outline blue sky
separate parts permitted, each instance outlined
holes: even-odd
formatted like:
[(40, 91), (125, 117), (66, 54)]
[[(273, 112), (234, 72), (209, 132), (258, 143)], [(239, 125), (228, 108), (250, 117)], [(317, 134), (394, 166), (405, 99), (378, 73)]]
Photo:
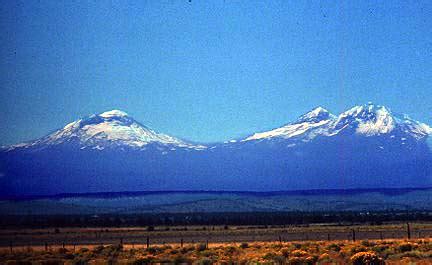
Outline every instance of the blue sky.
[(195, 141), (208, 142), (221, 141), (276, 127), (293, 120), (298, 116), (319, 105), (337, 113), (352, 106), (373, 101), (432, 125), (432, 6), (429, 1), (233, 1), (229, 0), (201, 1), (35, 1), (2, 1), (0, 8), (0, 68), (0, 103), (1, 109), (0, 144), (9, 144), (40, 137), (80, 117), (113, 109), (122, 109), (144, 124), (158, 131)]

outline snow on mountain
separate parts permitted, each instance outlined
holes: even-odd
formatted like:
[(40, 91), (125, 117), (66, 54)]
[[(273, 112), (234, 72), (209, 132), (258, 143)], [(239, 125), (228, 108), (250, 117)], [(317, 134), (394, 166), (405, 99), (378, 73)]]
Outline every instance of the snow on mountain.
[(122, 111), (118, 110), (112, 110), (110, 111), (109, 111), (99, 114), (99, 116), (104, 118), (119, 117), (124, 117), (128, 116), (128, 114)]
[(393, 114), (391, 110), (384, 106), (370, 104), (360, 106), (356, 106), (349, 110), (339, 115), (330, 130), (333, 135), (341, 132), (342, 131), (352, 129), (358, 135), (368, 136), (389, 135), (394, 136), (396, 134), (402, 134), (418, 140), (427, 136), (432, 133), (432, 129), (427, 125), (411, 119), (406, 115)]
[(296, 122), (288, 124), (280, 128), (275, 129), (270, 131), (260, 133), (256, 133), (250, 136), (243, 140), (244, 141), (258, 140), (276, 138), (288, 138), (304, 136), (307, 132), (308, 139), (312, 139), (316, 135), (320, 134), (320, 132), (326, 125), (330, 123), (334, 116), (322, 107), (318, 107), (307, 113), (301, 116)]
[(205, 146), (191, 144), (171, 136), (156, 132), (142, 125), (129, 116), (125, 112), (118, 110), (112, 110), (96, 115), (92, 115), (86, 118), (78, 120), (68, 124), (63, 128), (51, 134), (33, 142), (15, 145), (8, 149), (11, 150), (18, 148), (45, 148), (45, 147), (77, 142), (81, 149), (97, 149), (101, 150), (107, 147), (119, 147), (126, 146), (134, 148), (142, 148), (151, 143), (156, 143), (161, 145), (168, 146), (172, 149), (178, 147), (182, 148), (203, 149)]
[(0, 194), (12, 195), (49, 194), (84, 192), (95, 192), (143, 190), (229, 190), (258, 191), (302, 189), (335, 189), (381, 187), (430, 187), (432, 183), (432, 136), (432, 129), (427, 125), (416, 121), (405, 115), (397, 115), (384, 106), (369, 104), (361, 106), (356, 106), (336, 116), (319, 107), (301, 116), (295, 121), (277, 129), (255, 134), (243, 140), (228, 142), (207, 147), (192, 144), (170, 136), (156, 132), (140, 124), (123, 111), (114, 110), (80, 119), (38, 140), (12, 147), (13, 152), (0, 152)]
[(382, 135), (390, 135), (390, 137), (396, 137), (392, 134), (401, 134), (418, 140), (432, 134), (432, 128), (425, 124), (411, 119), (406, 115), (395, 115), (389, 109), (384, 106), (376, 105), (370, 103), (360, 106), (356, 106), (342, 113), (336, 117), (321, 107), (319, 107), (303, 115), (296, 121), (276, 129), (251, 135), (242, 141), (280, 139), (300, 139), (303, 141), (308, 141), (313, 139), (318, 136), (324, 136), (329, 137), (345, 133), (368, 137)]
[[(324, 137), (334, 137), (338, 135), (354, 135), (366, 137), (379, 136), (386, 136), (404, 141), (408, 139), (420, 140), (432, 134), (432, 128), (425, 124), (414, 120), (405, 115), (396, 115), (386, 107), (369, 103), (361, 106), (356, 106), (336, 116), (322, 107), (318, 107), (299, 117), (296, 121), (272, 130), (254, 134), (240, 141), (229, 141), (225, 144), (239, 144), (243, 142), (287, 139), (295, 141), (309, 142), (319, 136)], [(184, 148), (201, 150), (206, 148), (205, 146), (193, 144), (168, 135), (156, 132), (137, 122), (126, 113), (119, 110), (112, 110), (75, 121), (47, 136), (35, 141), (19, 144), (6, 148), (6, 150), (38, 148), (38, 149), (65, 144), (77, 144), (82, 149), (104, 149), (108, 147), (130, 147), (136, 149), (145, 149), (148, 144), (157, 144), (169, 150), (173, 150), (177, 148)]]
[(356, 106), (347, 111), (340, 114), (330, 129), (333, 130), (332, 135), (336, 134), (344, 130), (350, 129), (354, 129), (355, 133), (361, 135), (370, 136), (384, 134), (391, 132), (395, 128), (396, 124), (395, 119), (391, 113), (386, 107), (382, 106), (376, 106), (372, 104), (367, 104), (369, 105)]

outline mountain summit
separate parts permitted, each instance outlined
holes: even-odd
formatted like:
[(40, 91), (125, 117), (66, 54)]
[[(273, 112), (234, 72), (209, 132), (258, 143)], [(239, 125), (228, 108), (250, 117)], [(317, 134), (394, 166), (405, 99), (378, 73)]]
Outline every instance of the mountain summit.
[(299, 117), (297, 121), (288, 124), (282, 127), (265, 132), (260, 133), (256, 133), (250, 136), (243, 140), (244, 141), (262, 140), (275, 139), (279, 139), (302, 138), (305, 140), (309, 140), (314, 138), (328, 124), (333, 120), (334, 116), (324, 109), (320, 107), (318, 107), (303, 115)]
[(108, 148), (122, 148), (145, 149), (148, 144), (157, 145), (171, 149), (176, 148), (189, 148), (202, 149), (204, 146), (195, 145), (165, 134), (158, 133), (136, 121), (125, 112), (118, 110), (111, 110), (96, 115), (92, 115), (68, 124), (63, 128), (58, 130), (51, 134), (32, 142), (12, 146), (9, 150), (20, 148), (29, 149), (41, 149), (66, 145), (83, 149), (95, 149), (102, 150)]
[(318, 107), (301, 116), (300, 117), (297, 122), (297, 123), (302, 122), (318, 122), (324, 120), (331, 119), (329, 118), (334, 118), (334, 115), (332, 114), (327, 110), (321, 107)]
[(399, 139), (412, 139), (419, 140), (423, 139), (432, 133), (432, 128), (425, 124), (414, 120), (405, 115), (396, 115), (392, 113), (390, 109), (384, 106), (368, 103), (368, 104), (354, 107), (344, 112), (337, 116), (332, 115), (326, 110), (321, 107), (316, 108), (309, 112), (299, 117), (297, 121), (273, 130), (253, 134), (242, 141), (281, 139), (301, 139), (304, 141), (309, 141), (319, 136), (324, 137), (334, 137), (338, 135), (353, 135), (365, 137), (380, 136), (385, 136), (393, 138), (399, 137)]

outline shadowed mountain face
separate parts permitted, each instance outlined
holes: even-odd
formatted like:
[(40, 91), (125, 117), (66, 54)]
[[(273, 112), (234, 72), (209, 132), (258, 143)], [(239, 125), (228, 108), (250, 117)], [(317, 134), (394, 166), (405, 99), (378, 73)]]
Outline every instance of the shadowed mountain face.
[(156, 132), (142, 125), (124, 112), (115, 110), (92, 116), (70, 123), (63, 128), (38, 140), (5, 148), (0, 154), (0, 192), (6, 196), (38, 194), (115, 191), (172, 190), (250, 190), (263, 191), (309, 189), (362, 188), (422, 187), (432, 186), (432, 155), (430, 147), (432, 128), (406, 116), (394, 114), (386, 107), (369, 104), (362, 106), (357, 106), (337, 116), (320, 107), (303, 115), (296, 121), (267, 132), (256, 133), (244, 139), (209, 146), (199, 145)]

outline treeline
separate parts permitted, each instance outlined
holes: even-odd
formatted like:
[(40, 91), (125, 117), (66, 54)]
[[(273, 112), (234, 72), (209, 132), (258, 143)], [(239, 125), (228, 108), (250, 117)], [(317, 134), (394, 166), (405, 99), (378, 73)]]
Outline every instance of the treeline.
[(0, 227), (5, 228), (22, 228), (27, 227), (36, 228), (59, 227), (121, 227), (144, 226), (177, 226), (200, 225), (206, 226), (227, 225), (259, 225), (263, 226), (280, 225), (305, 225), (317, 223), (329, 223), (345, 225), (356, 224), (366, 224), (377, 225), (388, 222), (409, 222), (432, 221), (432, 212), (394, 211), (386, 211), (384, 212), (253, 212), (211, 213), (166, 213), (115, 215), (111, 214), (95, 215), (52, 215), (38, 216), (34, 215), (20, 216), (0, 216)]

